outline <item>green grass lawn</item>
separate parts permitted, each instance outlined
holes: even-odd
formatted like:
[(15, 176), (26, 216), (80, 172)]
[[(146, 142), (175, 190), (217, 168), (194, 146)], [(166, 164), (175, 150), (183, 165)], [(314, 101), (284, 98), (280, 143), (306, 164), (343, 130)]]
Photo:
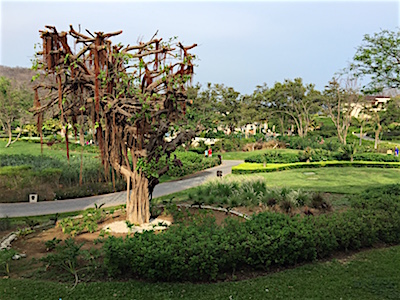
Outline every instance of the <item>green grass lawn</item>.
[(8, 279), (0, 279), (0, 299), (86, 299), (219, 299), (343, 299), (360, 299), (367, 300), (398, 299), (400, 292), (400, 245), (389, 248), (369, 250), (341, 260), (334, 259), (330, 261), (310, 264), (253, 279), (241, 281), (205, 284), (175, 283), (148, 283), (131, 280), (126, 282), (104, 282), (82, 283), (72, 290), (70, 285), (54, 282), (26, 279), (22, 280)]
[(249, 157), (258, 154), (262, 154), (268, 152), (274, 152), (276, 151), (290, 153), (298, 153), (299, 151), (300, 150), (286, 149), (266, 149), (262, 150), (257, 150), (249, 152), (245, 152), (241, 151), (237, 152), (227, 152), (223, 153), (217, 152), (214, 154), (213, 152), (213, 155), (221, 155), (223, 160), (244, 160)]
[[(355, 193), (359, 193), (367, 188), (381, 185), (398, 183), (400, 178), (400, 169), (371, 168), (333, 167), (328, 168), (321, 168), (299, 169), (280, 171), (268, 173), (257, 173), (257, 175), (244, 175), (247, 176), (260, 176), (265, 178), (268, 186), (272, 186), (296, 188), (301, 188), (309, 190), (342, 194)], [(229, 175), (232, 176), (245, 176), (243, 175)]]
[[(23, 141), (18, 141), (5, 149), (5, 145), (8, 143), (4, 140), (0, 140), (0, 154), (24, 154), (37, 155), (37, 156), (41, 155), (41, 143), (34, 143)], [(43, 147), (43, 154), (46, 155), (56, 157), (62, 159), (67, 159), (67, 155), (66, 150), (52, 149), (54, 148), (47, 146), (44, 142)], [(70, 151), (70, 156), (80, 156), (81, 152), (79, 151)], [(85, 153), (84, 151), (83, 155), (88, 156), (97, 156), (100, 154), (94, 153)]]

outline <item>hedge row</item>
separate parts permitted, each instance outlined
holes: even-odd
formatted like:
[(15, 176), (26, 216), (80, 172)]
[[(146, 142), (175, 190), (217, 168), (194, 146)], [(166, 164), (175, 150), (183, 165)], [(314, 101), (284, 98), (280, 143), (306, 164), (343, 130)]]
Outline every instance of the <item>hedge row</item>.
[(358, 201), (358, 207), (349, 210), (316, 217), (290, 217), (284, 214), (266, 212), (258, 214), (248, 221), (240, 223), (236, 220), (228, 219), (223, 227), (216, 226), (214, 218), (201, 216), (192, 224), (174, 225), (165, 232), (157, 234), (147, 232), (124, 238), (110, 237), (104, 243), (104, 266), (111, 277), (136, 277), (142, 279), (161, 281), (207, 281), (226, 278), (226, 274), (245, 269), (256, 269), (267, 270), (272, 266), (287, 266), (331, 256), (336, 251), (355, 250), (382, 242), (391, 244), (400, 242), (400, 204), (396, 196), (385, 195), (377, 206), (370, 200), (364, 209)]
[(354, 162), (346, 161), (322, 161), (318, 162), (309, 162), (311, 163), (302, 162), (289, 164), (267, 164), (264, 168), (263, 164), (253, 163), (243, 163), (239, 165), (232, 168), (232, 174), (249, 174), (256, 173), (273, 172), (283, 170), (306, 168), (336, 167), (363, 167), (386, 168), (400, 168), (400, 163), (396, 162), (386, 162), (352, 161)]
[[(289, 163), (304, 162), (309, 158), (302, 152), (297, 153), (293, 153), (274, 151), (270, 151), (262, 154), (257, 154), (249, 157), (245, 159), (245, 162), (254, 163)], [(327, 150), (319, 149), (311, 150), (310, 156), (311, 154), (310, 160), (314, 162), (323, 161), (345, 160), (349, 160), (349, 158), (346, 154), (339, 152), (332, 152)], [(393, 155), (389, 155), (376, 153), (357, 153), (352, 157), (356, 161), (363, 161), (386, 162), (400, 162), (400, 158)]]

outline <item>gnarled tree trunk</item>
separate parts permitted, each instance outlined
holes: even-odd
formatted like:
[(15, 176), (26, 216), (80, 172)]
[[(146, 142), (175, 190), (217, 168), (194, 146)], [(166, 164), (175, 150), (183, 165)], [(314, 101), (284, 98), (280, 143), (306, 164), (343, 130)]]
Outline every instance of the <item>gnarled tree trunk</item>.
[(133, 224), (139, 224), (148, 223), (150, 219), (150, 206), (149, 201), (148, 180), (142, 172), (133, 171), (130, 180), (132, 187), (131, 191), (128, 190), (128, 196), (126, 209), (127, 217), (127, 221)]

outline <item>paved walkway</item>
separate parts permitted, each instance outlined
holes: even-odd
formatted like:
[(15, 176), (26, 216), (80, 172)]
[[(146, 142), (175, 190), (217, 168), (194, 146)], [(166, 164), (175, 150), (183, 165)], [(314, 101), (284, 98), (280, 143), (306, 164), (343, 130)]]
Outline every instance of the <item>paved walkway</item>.
[[(371, 141), (375, 141), (375, 139), (370, 137), (366, 136), (366, 134), (363, 134), (362, 139), (365, 140)], [(352, 132), (353, 135), (359, 138), (360, 138), (360, 134), (358, 133), (356, 133)], [(380, 140), (378, 140), (378, 143), (380, 143)]]
[[(94, 206), (95, 203), (100, 204), (105, 203), (105, 206), (114, 206), (126, 203), (126, 191), (109, 194), (75, 199), (54, 201), (47, 201), (35, 203), (6, 203), (0, 204), (0, 218), (9, 217), (13, 217), (30, 216), (50, 214), (83, 210)], [(216, 178), (216, 171), (221, 170), (223, 175), (230, 174), (232, 167), (244, 162), (242, 161), (233, 161), (226, 160), (222, 165), (199, 172), (180, 180), (163, 183), (156, 186), (153, 193), (153, 198), (177, 192), (200, 185), (208, 179)]]

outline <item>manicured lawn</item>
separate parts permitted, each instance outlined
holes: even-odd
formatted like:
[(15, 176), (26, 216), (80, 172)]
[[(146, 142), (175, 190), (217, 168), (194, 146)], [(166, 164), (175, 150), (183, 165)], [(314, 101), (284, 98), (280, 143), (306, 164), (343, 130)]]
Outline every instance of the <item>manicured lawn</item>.
[(30, 280), (0, 279), (0, 299), (20, 299), (135, 299), (274, 299), (361, 299), (365, 300), (384, 299), (397, 299), (400, 294), (400, 245), (395, 247), (365, 251), (341, 260), (333, 260), (326, 262), (309, 264), (303, 266), (250, 280), (232, 282), (205, 284), (197, 284), (145, 283), (132, 280), (125, 282), (108, 282), (80, 283), (74, 290), (70, 289), (71, 285), (54, 282)]
[[(261, 176), (266, 179), (268, 186), (272, 186), (296, 188), (301, 188), (309, 190), (344, 194), (349, 193), (359, 193), (367, 188), (381, 185), (398, 183), (400, 178), (400, 169), (366, 168), (361, 167), (357, 168), (347, 167), (330, 167), (328, 168), (321, 168), (299, 169), (290, 170), (267, 173), (257, 173), (257, 175), (246, 175), (249, 176)], [(229, 175), (232, 176), (244, 176), (242, 175)]]
[(300, 152), (298, 150), (288, 149), (266, 149), (262, 150), (257, 150), (249, 152), (241, 152), (243, 151), (235, 152), (230, 152), (220, 153), (218, 152), (212, 155), (221, 155), (223, 160), (244, 160), (249, 157), (258, 154), (262, 154), (268, 152), (277, 152), (275, 151), (284, 152), (296, 153)]

